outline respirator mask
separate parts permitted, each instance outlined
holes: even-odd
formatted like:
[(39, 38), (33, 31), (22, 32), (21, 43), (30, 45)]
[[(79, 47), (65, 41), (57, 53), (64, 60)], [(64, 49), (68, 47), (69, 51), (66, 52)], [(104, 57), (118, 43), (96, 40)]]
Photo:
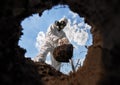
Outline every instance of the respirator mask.
[(59, 32), (61, 30), (66, 26), (66, 22), (64, 21), (62, 21), (58, 22), (60, 21), (55, 21), (55, 25), (58, 26), (57, 28)]

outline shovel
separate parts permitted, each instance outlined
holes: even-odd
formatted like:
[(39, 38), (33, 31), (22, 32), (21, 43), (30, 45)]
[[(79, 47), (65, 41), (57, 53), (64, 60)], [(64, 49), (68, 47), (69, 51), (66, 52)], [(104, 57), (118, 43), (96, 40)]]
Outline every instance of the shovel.
[(75, 68), (73, 62), (73, 60), (71, 59), (69, 59), (69, 62), (71, 65), (73, 72), (75, 72)]

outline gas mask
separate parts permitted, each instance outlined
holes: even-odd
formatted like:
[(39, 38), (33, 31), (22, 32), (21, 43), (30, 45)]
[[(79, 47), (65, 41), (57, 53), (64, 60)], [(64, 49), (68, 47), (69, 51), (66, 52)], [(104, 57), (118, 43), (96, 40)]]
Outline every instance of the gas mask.
[(59, 27), (57, 28), (59, 32), (60, 31), (66, 26), (66, 22), (64, 21), (62, 21), (58, 22), (60, 21), (55, 21), (55, 25)]

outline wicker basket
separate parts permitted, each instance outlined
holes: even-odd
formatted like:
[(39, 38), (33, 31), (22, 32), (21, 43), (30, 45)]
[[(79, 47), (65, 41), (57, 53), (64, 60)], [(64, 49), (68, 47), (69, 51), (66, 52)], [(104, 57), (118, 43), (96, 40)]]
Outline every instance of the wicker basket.
[(53, 56), (57, 61), (62, 62), (69, 62), (69, 59), (71, 59), (73, 55), (73, 45), (71, 44), (63, 44), (63, 45), (56, 47), (53, 52)]

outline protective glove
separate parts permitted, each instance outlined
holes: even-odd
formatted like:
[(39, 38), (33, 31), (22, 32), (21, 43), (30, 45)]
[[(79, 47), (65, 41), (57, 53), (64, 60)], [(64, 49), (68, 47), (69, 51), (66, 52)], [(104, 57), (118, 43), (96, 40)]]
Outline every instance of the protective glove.
[(66, 38), (61, 38), (63, 39), (59, 39), (58, 42), (58, 46), (65, 44), (69, 44), (69, 40)]

